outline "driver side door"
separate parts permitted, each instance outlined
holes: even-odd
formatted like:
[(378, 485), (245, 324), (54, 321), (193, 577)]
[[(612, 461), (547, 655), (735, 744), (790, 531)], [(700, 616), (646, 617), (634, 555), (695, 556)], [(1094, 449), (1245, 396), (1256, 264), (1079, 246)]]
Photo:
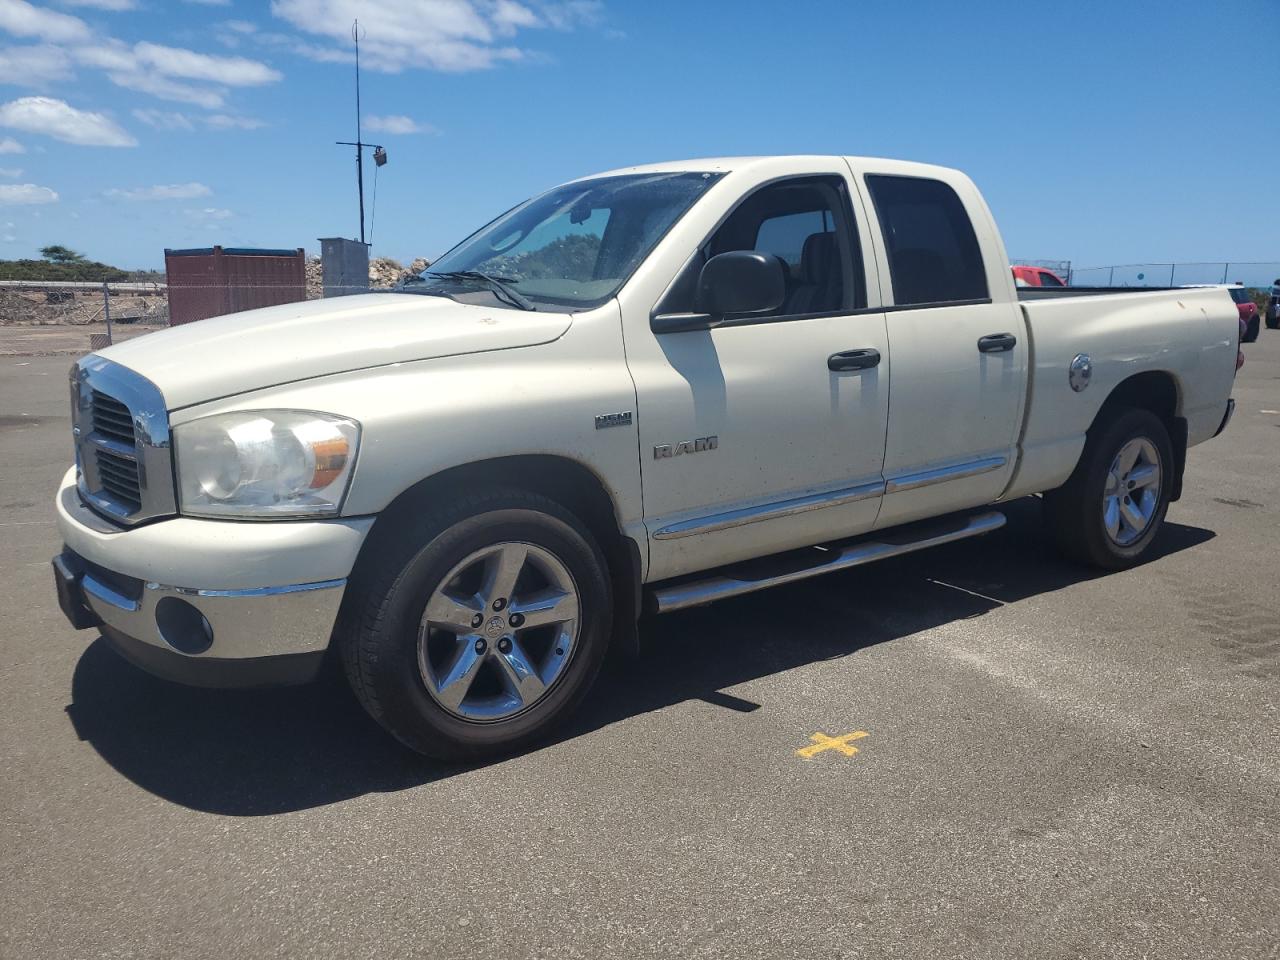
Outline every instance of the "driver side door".
[[(648, 323), (624, 323), (628, 363), (635, 379), (645, 517), (650, 539), (649, 579), (654, 580), (862, 532), (873, 527), (883, 491), (882, 470), (888, 406), (889, 358), (884, 312), (868, 303), (867, 273), (862, 254), (866, 215), (846, 169), (771, 181), (743, 196), (699, 248), (654, 307), (653, 314), (691, 312), (700, 268), (711, 256), (735, 250), (756, 250), (782, 260), (787, 289), (783, 305), (767, 315), (731, 318), (710, 329), (656, 334)], [(842, 362), (838, 355), (861, 351), (858, 366)]]

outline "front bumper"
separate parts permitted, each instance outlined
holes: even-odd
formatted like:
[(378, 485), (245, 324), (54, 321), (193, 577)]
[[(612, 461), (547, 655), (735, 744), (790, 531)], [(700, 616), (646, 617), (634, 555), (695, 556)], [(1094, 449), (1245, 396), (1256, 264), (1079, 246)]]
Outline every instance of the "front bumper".
[(373, 518), (328, 521), (242, 522), (175, 518), (124, 530), (104, 521), (79, 501), (73, 469), (64, 479), (57, 501), (59, 529), (66, 547), (53, 564), (61, 607), (76, 628), (100, 626), (105, 637), (129, 660), (158, 675), (196, 685), (237, 686), (301, 681), (313, 676), (327, 648), (349, 575)]

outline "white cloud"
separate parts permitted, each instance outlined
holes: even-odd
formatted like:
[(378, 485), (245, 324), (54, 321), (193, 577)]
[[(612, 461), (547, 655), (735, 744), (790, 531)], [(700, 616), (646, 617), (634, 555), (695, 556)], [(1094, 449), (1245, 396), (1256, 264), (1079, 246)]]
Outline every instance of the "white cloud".
[(141, 122), (157, 129), (168, 130), (194, 130), (194, 124), (186, 115), (180, 112), (151, 109), (134, 109), (131, 114)]
[(0, 138), (0, 154), (22, 154), (26, 153), (26, 148), (20, 143), (9, 137)]
[(118, 86), (151, 95), (161, 99), (184, 103), (188, 103), (208, 109), (216, 109), (224, 106), (225, 100), (222, 94), (214, 89), (195, 86), (150, 73), (126, 71), (115, 71), (107, 74), (109, 80)]
[(231, 5), (231, 0), (183, 0), (187, 3), (204, 6), (217, 7), (225, 7)]
[(215, 208), (209, 207), (200, 209), (188, 209), (184, 211), (186, 215), (194, 219), (208, 222), (213, 221), (218, 221), (230, 219), (233, 215), (231, 210), (223, 208)]
[(0, 176), (13, 179), (22, 176), (25, 171), (21, 168), (0, 167)]
[(182, 48), (164, 46), (144, 41), (136, 44), (133, 51), (139, 63), (167, 76), (204, 81), (232, 86), (257, 86), (279, 81), (283, 76), (279, 72), (260, 62), (241, 57), (227, 57), (204, 54)]
[(23, 86), (41, 87), (53, 82), (69, 79), (72, 75), (70, 58), (63, 48), (47, 44), (38, 46), (11, 47), (0, 49), (0, 82)]
[(399, 115), (369, 115), (364, 118), (363, 125), (368, 131), (400, 135), (422, 133), (432, 133), (439, 132), (432, 125), (421, 123), (407, 116)]
[(231, 129), (253, 130), (266, 126), (265, 122), (256, 118), (221, 114), (213, 114), (204, 118), (205, 125), (212, 129), (218, 129), (222, 130)]
[(59, 99), (44, 97), (25, 97), (0, 105), (0, 125), (49, 136), (61, 141), (78, 145), (119, 147), (136, 146), (137, 142), (129, 133), (104, 114), (79, 110)]
[(495, 26), (499, 32), (508, 35), (514, 34), (519, 28), (528, 28), (541, 26), (541, 21), (534, 12), (522, 4), (509, 0), (497, 0), (491, 16)]
[(133, 201), (165, 200), (176, 199), (192, 199), (211, 195), (212, 191), (208, 186), (197, 182), (179, 184), (159, 185), (126, 189), (116, 188), (108, 190), (104, 193), (109, 197)]
[(384, 0), (375, 5), (363, 4), (356, 0), (273, 0), (271, 8), (273, 14), (303, 31), (335, 42), (337, 50), (350, 50), (350, 24), (358, 15), (363, 33), (361, 45), (362, 65), (389, 73), (416, 66), (445, 71), (463, 71), (489, 68), (500, 62), (522, 59), (525, 53), (517, 47), (497, 43), (498, 36), (509, 37), (527, 16), (516, 11), (517, 3), (484, 7), (494, 17), (502, 9), (499, 19), (491, 19), (471, 0), (452, 0), (427, 7), (416, 0)]
[(117, 12), (137, 9), (138, 5), (136, 0), (61, 0), (65, 4), (76, 7), (88, 7), (106, 11)]
[(58, 194), (50, 188), (27, 183), (28, 184), (0, 185), (0, 205), (36, 205), (57, 202), (59, 198)]
[(73, 52), (75, 59), (83, 64), (105, 70), (110, 81), (118, 86), (149, 94), (161, 99), (193, 104), (208, 109), (218, 109), (225, 104), (225, 87), (257, 86), (278, 81), (282, 75), (266, 64), (242, 57), (228, 57), (205, 54), (183, 48), (165, 46), (144, 41), (129, 46), (115, 39), (78, 47)]
[(257, 25), (251, 22), (242, 20), (229, 20), (224, 22), (223, 26), (234, 32), (242, 34), (251, 34), (257, 31)]
[(195, 118), (179, 111), (170, 111), (138, 108), (132, 111), (132, 115), (141, 122), (156, 129), (174, 131), (195, 131), (200, 124), (211, 130), (229, 130), (233, 129), (252, 130), (266, 126), (265, 122), (256, 118), (250, 117), (217, 113)]
[(0, 0), (0, 28), (16, 36), (35, 37), (52, 42), (74, 42), (88, 40), (92, 34), (88, 25), (77, 17), (37, 7), (22, 0)]

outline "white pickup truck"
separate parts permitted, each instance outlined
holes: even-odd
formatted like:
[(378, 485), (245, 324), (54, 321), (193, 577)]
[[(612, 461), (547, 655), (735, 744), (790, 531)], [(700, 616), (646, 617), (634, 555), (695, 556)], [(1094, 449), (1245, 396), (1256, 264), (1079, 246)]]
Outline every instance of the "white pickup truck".
[(639, 619), (987, 532), (1005, 523), (999, 503), (1041, 493), (1049, 531), (1073, 558), (1114, 569), (1142, 558), (1180, 492), (1186, 449), (1218, 434), (1230, 418), (1239, 333), (1236, 307), (1224, 289), (1110, 291), (1016, 288), (991, 214), (971, 180), (952, 169), (875, 158), (797, 156), (693, 161), (630, 168), (563, 184), (498, 216), (398, 290), (253, 310), (161, 332), (84, 357), (70, 374), (76, 458), (55, 499), (64, 551), (53, 561), (61, 606), (77, 628), (97, 628), (127, 659), (161, 676), (207, 686), (306, 681), (332, 650), (369, 713), (410, 748), (439, 757), (483, 756), (540, 739), (584, 698), (609, 650), (633, 647)]

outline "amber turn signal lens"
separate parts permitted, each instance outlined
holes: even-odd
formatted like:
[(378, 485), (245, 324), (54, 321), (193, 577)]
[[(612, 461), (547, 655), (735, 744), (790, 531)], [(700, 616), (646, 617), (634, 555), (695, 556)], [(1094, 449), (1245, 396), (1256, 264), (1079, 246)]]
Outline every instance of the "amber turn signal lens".
[(320, 489), (328, 486), (340, 476), (347, 462), (348, 454), (348, 444), (345, 437), (337, 436), (313, 442), (312, 449), (315, 460), (315, 470), (310, 486), (314, 489)]

